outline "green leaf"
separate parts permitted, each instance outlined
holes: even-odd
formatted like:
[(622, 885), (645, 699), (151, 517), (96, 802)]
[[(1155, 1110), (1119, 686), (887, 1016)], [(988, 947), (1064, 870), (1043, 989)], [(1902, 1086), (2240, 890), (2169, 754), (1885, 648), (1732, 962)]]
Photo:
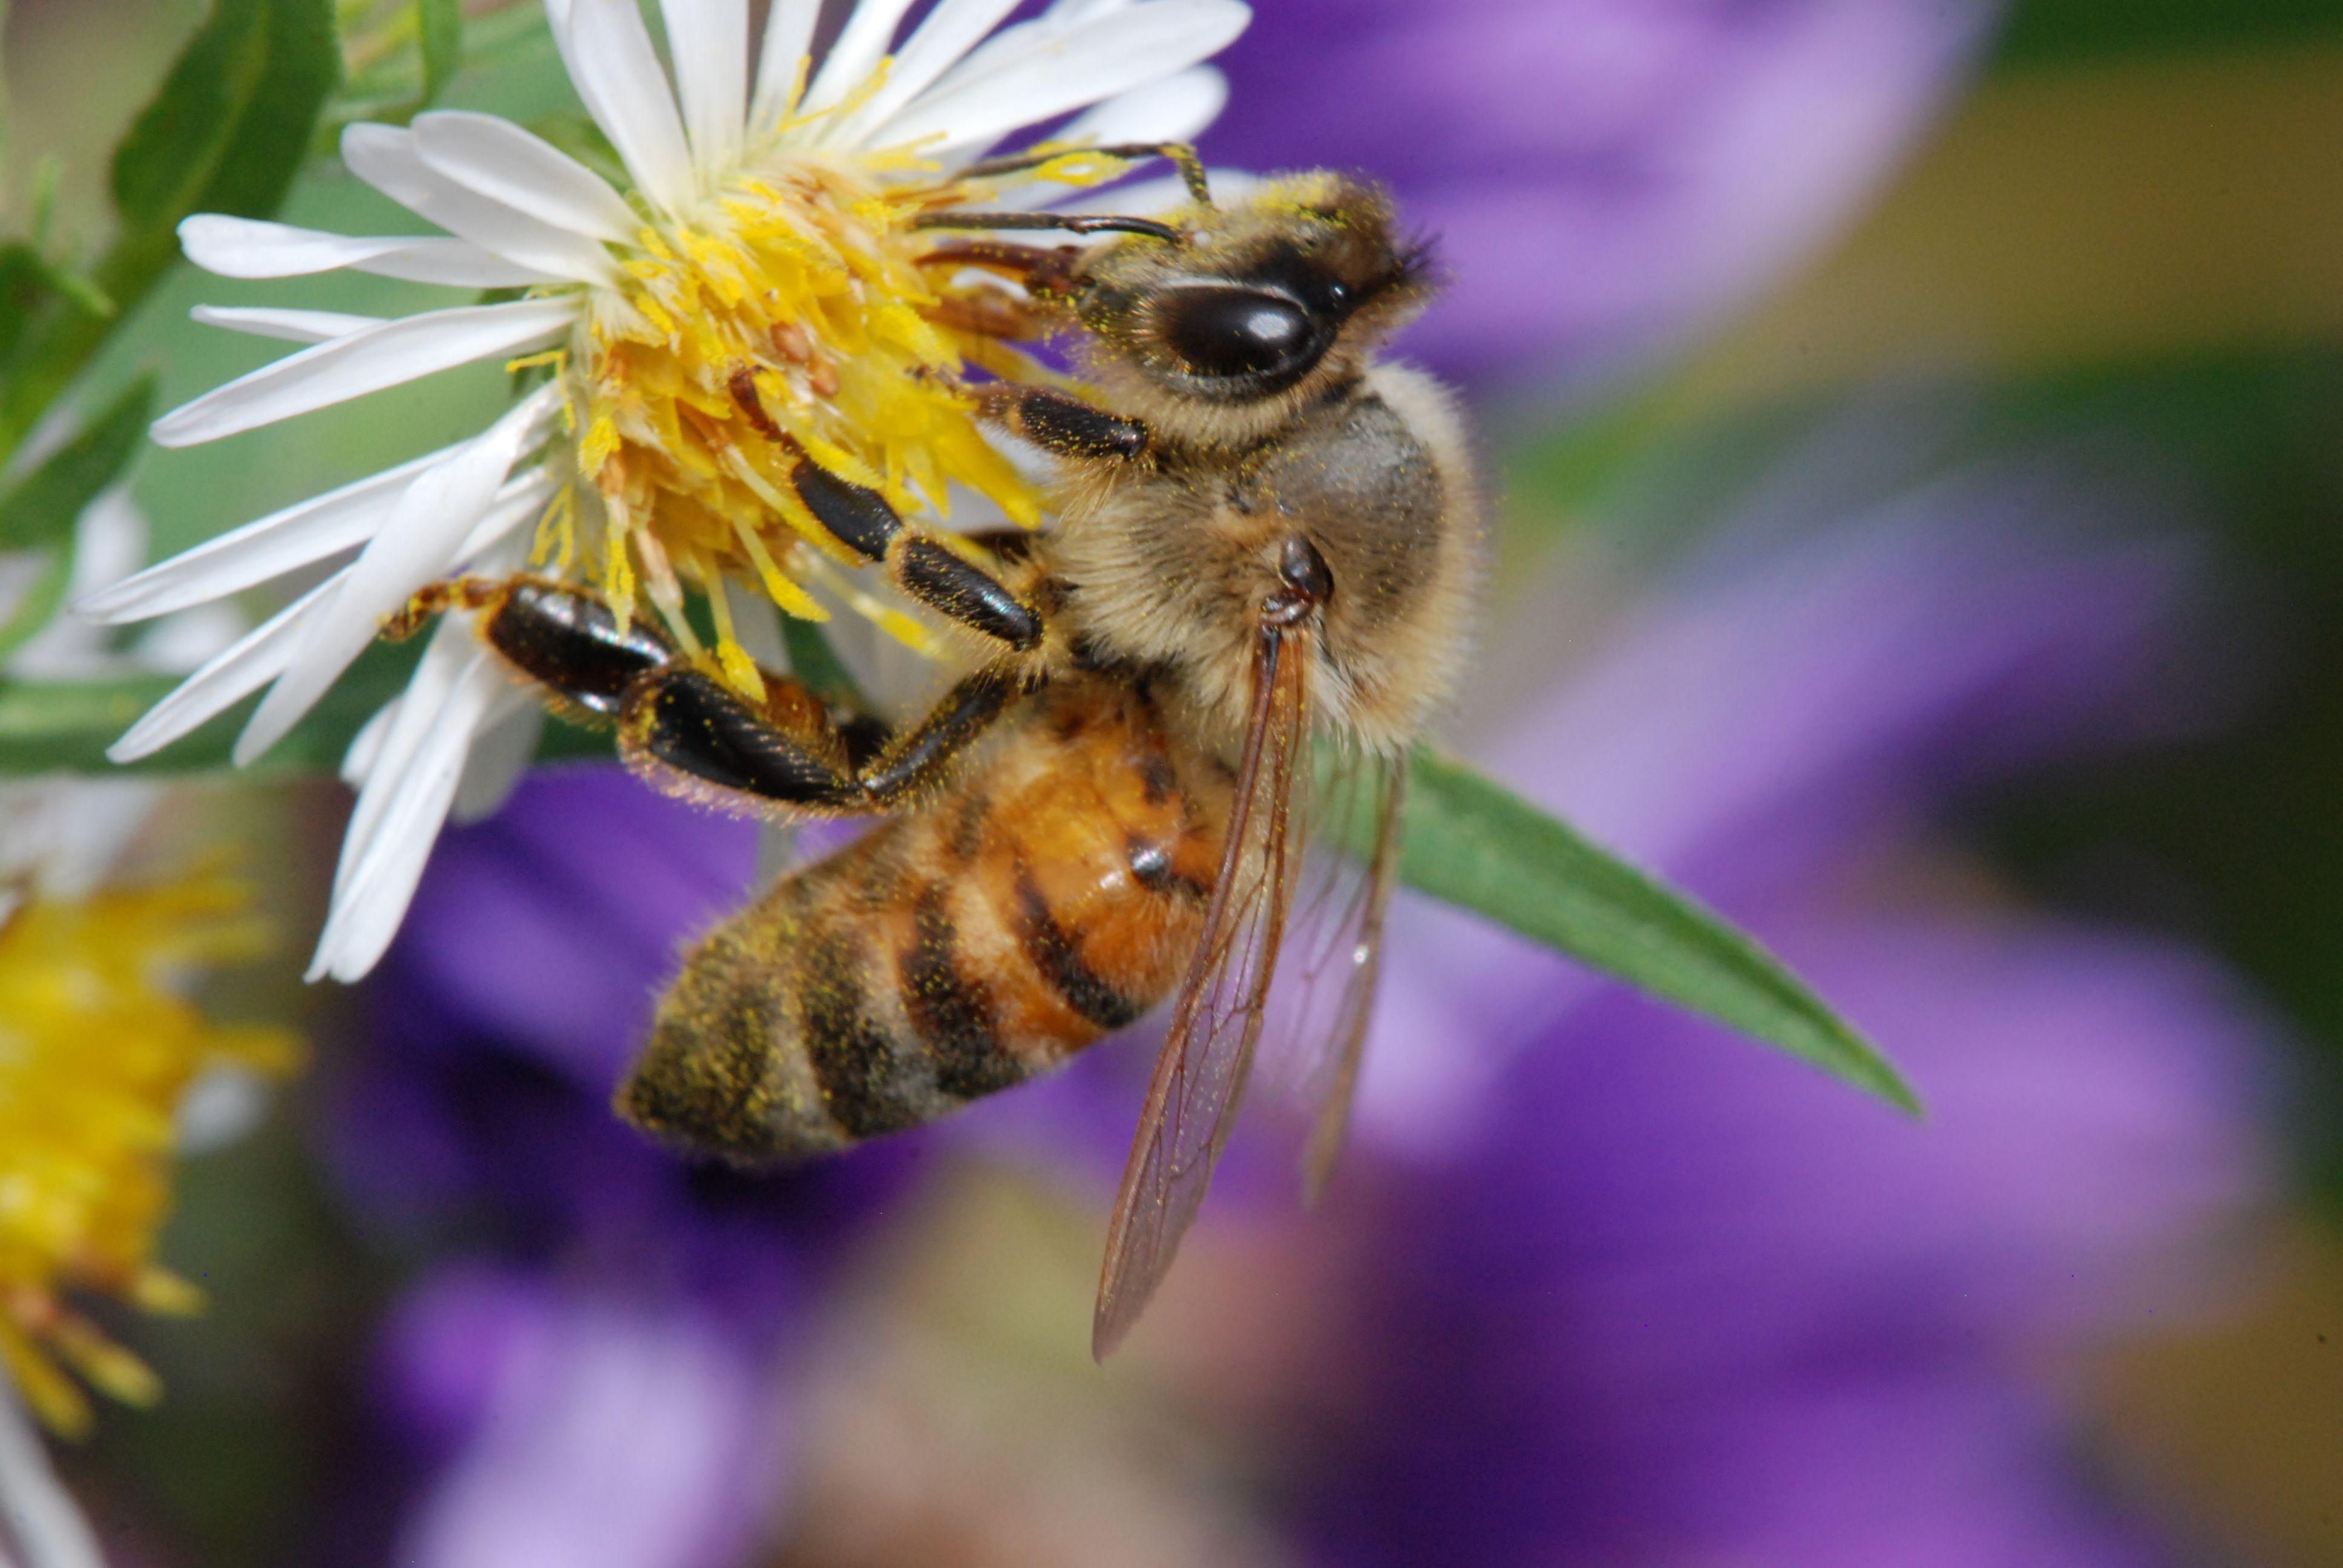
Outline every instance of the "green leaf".
[(1500, 785), (1453, 760), (1421, 749), (1414, 759), (1399, 874), (1410, 886), (1478, 913), (1633, 985), (1777, 1048), (1907, 1111), (1918, 1112), (1918, 1100), (1885, 1058), (1755, 941), (1708, 910), (1617, 859)]
[(6, 659), (51, 624), (63, 606), (71, 581), (76, 549), (71, 538), (50, 548), (39, 574), (0, 624), (0, 662)]
[(90, 281), (117, 314), (99, 318), (63, 299), (48, 302), (0, 367), (0, 456), (11, 451), (103, 342), (113, 323), (135, 307), (178, 256), (176, 226), (199, 209), (261, 218), (274, 214), (301, 164), (311, 130), (340, 72), (331, 0), (216, 0), (210, 14), (115, 151), (111, 182), (121, 229)]
[(42, 548), (70, 539), (77, 517), (121, 474), (137, 450), (151, 415), (155, 391), (154, 380), (147, 377), (134, 384), (69, 441), (0, 496), (0, 551)]
[(186, 216), (199, 209), (256, 216), (274, 212), (298, 170), (307, 131), (338, 77), (339, 65), (330, 0), (216, 0), (211, 17), (194, 37), (116, 150), (111, 175), (116, 209), (126, 224), (169, 231)]
[(1996, 69), (2075, 65), (2142, 55), (2216, 48), (2273, 47), (2343, 39), (2343, 0), (2026, 0), (2015, 8), (1991, 59)]
[[(223, 715), (156, 755), (127, 765), (116, 765), (105, 751), (144, 713), (180, 682), (176, 676), (140, 676), (75, 681), (0, 681), (0, 776), (73, 772), (97, 774), (132, 772), (168, 776), (226, 771), (231, 766), (230, 751), (242, 722), (241, 712)], [(243, 774), (277, 775), (335, 770), (357, 730), (378, 708), (404, 687), (416, 656), (415, 648), (392, 647), (374, 649), (323, 699), (312, 715)]]
[(427, 107), (437, 102), (457, 73), (461, 61), (464, 21), (462, 0), (417, 0), (417, 14), (422, 78), (419, 107)]
[[(60, 773), (177, 777), (227, 773), (233, 769), (231, 750), (248, 704), (222, 715), (155, 755), (123, 765), (110, 761), (105, 751), (144, 714), (179, 683), (180, 677), (137, 675), (91, 680), (36, 681), (0, 679), (0, 778)], [(337, 769), (360, 728), (387, 701), (405, 689), (419, 649), (413, 644), (378, 646), (364, 657), (288, 737), (236, 776), (273, 778), (330, 773)], [(549, 727), (538, 756), (539, 764), (616, 759), (610, 734), (558, 722)]]
[(0, 246), (0, 359), (4, 359), (21, 338), (35, 310), (54, 296), (49, 267), (34, 247), (22, 242)]

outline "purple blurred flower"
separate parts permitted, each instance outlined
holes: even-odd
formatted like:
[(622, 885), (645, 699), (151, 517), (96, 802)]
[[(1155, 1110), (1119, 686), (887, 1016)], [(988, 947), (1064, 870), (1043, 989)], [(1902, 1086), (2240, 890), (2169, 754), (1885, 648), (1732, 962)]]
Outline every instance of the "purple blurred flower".
[(518, 1271), (460, 1268), (438, 1273), (405, 1302), (389, 1329), (383, 1360), (387, 1402), (410, 1440), (456, 1456), (402, 1526), (392, 1560), (433, 1568), (568, 1568), (600, 1563), (639, 1568), (699, 1568), (739, 1562), (763, 1522), (784, 1466), (787, 1435), (770, 1347), (690, 1300), (630, 1298), (601, 1282), (574, 1282)]
[(1534, 703), (1489, 751), (1532, 796), (1727, 906), (1896, 1054), (1931, 1107), (1916, 1126), (1793, 1064), (1446, 912), (1414, 908), (1399, 922), (1360, 1123), (1372, 1146), (1409, 1152), (1360, 1308), (1365, 1369), (1317, 1502), (1328, 1561), (1352, 1565), (1450, 1563), (2077, 1564), (2155, 1561), (2074, 1479), (2056, 1399), (2027, 1370), (2087, 1335), (2186, 1300), (2190, 1250), (2262, 1184), (2253, 1112), (2262, 1060), (2254, 1017), (2215, 966), (2187, 951), (1926, 895), (1927, 817), (1957, 786), (2056, 748), (2172, 720), (2126, 696), (2161, 682), (2182, 558), (2159, 546), (2081, 547), (2072, 530), (2108, 493), (2041, 468), (1988, 467), (1760, 554), (1734, 540), (1615, 628), (1599, 656)]
[(1247, 35), (1222, 59), (1235, 90), (1206, 147), (1219, 160), (1265, 169), (1325, 165), (1365, 169), (1393, 183), (1412, 222), (1440, 236), (1455, 287), (1408, 345), (1453, 375), (1508, 377), (1579, 377), (1682, 334), (1775, 280), (1843, 224), (1939, 109), (1999, 9), (1988, 0), (1268, 0)]
[[(2174, 1303), (2172, 1271), (2190, 1239), (2251, 1192), (2256, 1164), (2244, 1092), (2255, 1042), (2234, 992), (2197, 956), (2018, 918), (1988, 923), (1845, 909), (1763, 919), (1760, 927), (1835, 1000), (1891, 1043), (1929, 1098), (1930, 1121), (1917, 1127), (1670, 1010), (1612, 992), (1547, 1025), (1500, 1080), (1489, 1120), (1450, 1161), (1399, 1182), (1364, 1302), (1366, 1379), (1326, 1470), (1341, 1478), (1320, 1500), (1332, 1561), (1347, 1564), (1754, 1562), (1815, 1565), (2146, 1563), (2157, 1560), (2083, 1493), (2066, 1462), (2063, 1413), (2027, 1368), (2080, 1333)], [(1461, 1020), (1451, 1050), (1477, 1044)]]

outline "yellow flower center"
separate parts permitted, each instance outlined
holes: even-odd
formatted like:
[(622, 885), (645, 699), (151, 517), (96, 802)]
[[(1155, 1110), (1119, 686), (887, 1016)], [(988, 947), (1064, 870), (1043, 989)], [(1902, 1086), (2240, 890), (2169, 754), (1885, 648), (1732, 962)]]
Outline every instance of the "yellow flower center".
[(1014, 375), (1027, 365), (1013, 350), (940, 319), (940, 294), (919, 263), (939, 238), (911, 220), (965, 195), (946, 183), (878, 179), (890, 157), (786, 151), (733, 180), (688, 222), (664, 220), (643, 230), (619, 293), (598, 292), (560, 368), (576, 431), (576, 459), (600, 513), (584, 519), (559, 503), (539, 533), (538, 558), (565, 571), (583, 555), (585, 567), (622, 617), (647, 596), (674, 636), (697, 653), (702, 645), (682, 611), (687, 587), (707, 593), (725, 675), (753, 693), (760, 685), (734, 633), (719, 579), (751, 582), (786, 613), (819, 621), (829, 612), (804, 587), (816, 580), (918, 647), (929, 641), (921, 626), (848, 585), (837, 568), (859, 564), (799, 501), (789, 471), (802, 459), (880, 493), (907, 518), (948, 518), (950, 485), (963, 485), (990, 498), (1022, 527), (1039, 518), (1033, 491), (980, 434), (958, 380), (966, 363)]
[(153, 1261), (156, 1233), (168, 1210), (176, 1111), (191, 1083), (206, 1070), (230, 1065), (281, 1075), (298, 1060), (297, 1042), (275, 1029), (213, 1025), (171, 986), (189, 967), (254, 956), (266, 940), (241, 886), (213, 873), (174, 883), (100, 893), (79, 902), (31, 901), (0, 923), (0, 1364), (49, 1426), (75, 1435), (88, 1429), (92, 1410), (65, 1368), (101, 1390), (132, 1402), (149, 1402), (159, 1391), (152, 1372), (66, 1302), (69, 1292), (116, 1295), (150, 1312), (184, 1312), (201, 1305), (198, 1292)]

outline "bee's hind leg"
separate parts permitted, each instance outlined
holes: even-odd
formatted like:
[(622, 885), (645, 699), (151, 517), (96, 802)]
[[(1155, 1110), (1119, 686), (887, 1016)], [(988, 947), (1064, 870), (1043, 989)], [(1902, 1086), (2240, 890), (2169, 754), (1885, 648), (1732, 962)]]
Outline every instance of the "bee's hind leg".
[(384, 623), (383, 635), (395, 641), (413, 636), (428, 618), (451, 609), (471, 612), (475, 633), (513, 669), (531, 681), (549, 706), (578, 722), (604, 726), (617, 719), (628, 689), (637, 681), (678, 662), (679, 655), (657, 629), (640, 619), (624, 627), (600, 598), (578, 588), (520, 574), (506, 578), (463, 577), (429, 584)]

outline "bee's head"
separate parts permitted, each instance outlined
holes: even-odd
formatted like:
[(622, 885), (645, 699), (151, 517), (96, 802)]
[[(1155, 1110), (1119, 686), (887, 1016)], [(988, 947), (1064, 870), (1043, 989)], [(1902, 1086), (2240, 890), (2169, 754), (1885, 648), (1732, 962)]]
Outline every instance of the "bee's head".
[(1166, 217), (1184, 236), (1175, 243), (1146, 236), (1119, 237), (1086, 257), (1073, 305), (1092, 345), (1091, 367), (1111, 395), (1141, 395), (1150, 421), (1208, 439), (1240, 439), (1268, 430), (1322, 387), (1356, 376), (1373, 349), (1421, 307), (1432, 286), (1426, 249), (1396, 237), (1392, 203), (1378, 186), (1342, 174), (1317, 172), (1270, 181), (1231, 207), (1192, 206)]

